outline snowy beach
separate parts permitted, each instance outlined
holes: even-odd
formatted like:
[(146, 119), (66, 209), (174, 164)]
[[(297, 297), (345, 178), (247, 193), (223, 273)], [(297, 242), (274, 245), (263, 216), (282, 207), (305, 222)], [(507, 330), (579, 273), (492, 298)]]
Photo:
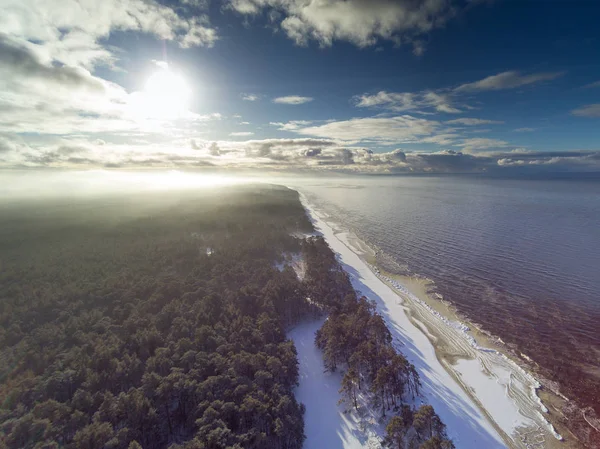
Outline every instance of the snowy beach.
[[(338, 231), (301, 196), (304, 205), (316, 228), (324, 237), (349, 275), (356, 291), (376, 302), (378, 311), (385, 320), (398, 348), (417, 369), (423, 383), (422, 400), (432, 405), (448, 427), (448, 433), (458, 448), (534, 448), (551, 447), (557, 443), (559, 437), (544, 417), (545, 410), (535, 393), (537, 381), (513, 362), (497, 351), (479, 347), (464, 325), (450, 321), (418, 298), (396, 280), (388, 278), (366, 262), (347, 233)], [(300, 385), (297, 391), (298, 400), (306, 405), (306, 448), (329, 447), (336, 448), (377, 447), (383, 427), (376, 423), (369, 426), (353, 413), (344, 413), (345, 407), (337, 405), (340, 375), (324, 373), (321, 353), (314, 347), (314, 333), (323, 322), (315, 322), (298, 326), (290, 334), (297, 347), (300, 364)], [(453, 365), (436, 354), (436, 346), (432, 342), (444, 338), (444, 345), (455, 348), (458, 356)]]

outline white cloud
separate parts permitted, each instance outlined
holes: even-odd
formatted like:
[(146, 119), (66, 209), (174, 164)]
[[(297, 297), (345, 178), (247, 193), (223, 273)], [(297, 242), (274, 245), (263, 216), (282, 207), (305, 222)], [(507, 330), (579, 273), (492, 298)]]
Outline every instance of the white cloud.
[(516, 71), (508, 71), (499, 74), (490, 76), (478, 81), (461, 85), (454, 90), (457, 92), (470, 92), (511, 89), (540, 82), (553, 80), (562, 76), (565, 72), (546, 72), (523, 75)]
[(361, 107), (378, 107), (396, 112), (401, 112), (431, 108), (438, 112), (451, 113), (458, 113), (462, 111), (454, 106), (451, 98), (448, 94), (439, 92), (427, 91), (416, 93), (405, 92), (399, 93), (381, 91), (376, 94), (371, 95), (367, 94), (363, 94), (354, 98), (356, 106)]
[(424, 97), (425, 102), (435, 108), (438, 112), (453, 113), (459, 113), (462, 111), (455, 107), (450, 104), (450, 99), (449, 95), (430, 91), (427, 92), (425, 92)]
[(527, 127), (524, 127), (520, 128), (514, 129), (514, 132), (532, 132), (536, 130), (536, 128)]
[(259, 100), (260, 97), (258, 95), (254, 94), (241, 94), (242, 100), (246, 101), (250, 101), (253, 102)]
[(404, 93), (392, 93), (384, 91), (381, 91), (376, 94), (372, 95), (365, 94), (355, 97), (356, 106), (361, 107), (384, 107), (388, 109), (399, 111), (407, 111), (416, 107), (415, 102), (416, 94), (406, 92)]
[(210, 27), (207, 15), (190, 19), (187, 30), (184, 34), (176, 38), (179, 44), (183, 48), (198, 47), (203, 46), (211, 48), (218, 39), (218, 37), (216, 29)]
[(242, 125), (250, 125), (250, 122), (244, 121), (243, 121), (238, 124)]
[(503, 121), (489, 120), (485, 119), (469, 118), (458, 118), (460, 119), (449, 120), (444, 123), (451, 124), (457, 124), (469, 126), (474, 126), (490, 124), (503, 124)]
[(589, 104), (591, 105), (586, 105), (573, 110), (571, 112), (572, 115), (584, 117), (600, 117), (600, 104)]
[[(41, 135), (60, 135), (94, 133), (104, 133), (120, 135), (136, 132), (157, 137), (161, 134), (173, 136), (198, 131), (200, 123), (221, 119), (219, 113), (204, 115), (182, 111), (170, 118), (149, 117), (138, 107), (144, 94), (139, 92), (128, 93), (123, 87), (94, 75), (84, 67), (61, 64), (55, 60), (47, 60), (45, 52), (39, 52), (38, 45), (2, 34), (0, 38), (0, 132), (13, 133), (27, 133)], [(160, 60), (153, 63), (165, 67)]]
[(254, 135), (254, 133), (252, 132), (231, 132), (229, 135), (233, 137), (241, 137)]
[(577, 151), (547, 152), (520, 150), (492, 152), (487, 151), (472, 154), (449, 150), (434, 152), (409, 152), (399, 149), (387, 152), (375, 152), (367, 148), (346, 145), (336, 140), (307, 138), (297, 139), (277, 139), (234, 141), (212, 141), (199, 138), (171, 140), (163, 143), (142, 141), (130, 144), (118, 144), (102, 141), (89, 141), (83, 138), (55, 138), (43, 144), (27, 144), (18, 136), (0, 134), (0, 167), (111, 167), (138, 167), (176, 168), (195, 167), (226, 168), (247, 168), (283, 170), (293, 169), (336, 170), (359, 172), (425, 172), (436, 173), (483, 172), (491, 170), (528, 167), (535, 170), (551, 167), (576, 171), (596, 171), (600, 169), (600, 151)]
[(152, 0), (107, 0), (103, 1), (67, 0), (46, 0), (42, 2), (34, 0), (4, 0), (0, 20), (0, 29), (7, 35), (26, 43), (37, 42), (30, 45), (46, 64), (56, 61), (73, 66), (93, 67), (96, 63), (112, 63), (115, 57), (110, 50), (99, 44), (99, 40), (107, 37), (114, 31), (134, 31), (148, 33), (161, 39), (177, 41), (182, 47), (197, 46), (212, 46), (218, 38), (216, 30), (210, 26), (206, 16), (200, 15), (188, 19), (178, 14), (175, 9), (160, 4)]
[(286, 123), (278, 122), (270, 122), (270, 126), (275, 126), (281, 131), (295, 131), (302, 127), (308, 126), (313, 123), (312, 121), (300, 120), (294, 120)]
[(464, 151), (471, 152), (494, 149), (502, 149), (508, 147), (509, 143), (505, 141), (501, 140), (485, 138), (471, 138), (467, 139), (464, 139), (461, 143), (454, 145), (462, 147)]
[(459, 134), (451, 133), (441, 133), (429, 137), (425, 137), (420, 139), (417, 143), (429, 143), (438, 145), (442, 146), (453, 145), (461, 137)]
[(242, 14), (255, 15), (265, 9), (279, 12), (279, 25), (290, 38), (300, 45), (306, 45), (311, 39), (323, 46), (331, 46), (334, 40), (348, 41), (360, 47), (375, 45), (378, 40), (388, 40), (398, 44), (412, 42), (415, 54), (422, 54), (425, 45), (417, 36), (425, 34), (435, 28), (443, 26), (458, 10), (458, 3), (451, 0), (428, 0), (424, 1), (400, 0), (229, 0), (231, 8)]
[(335, 121), (316, 126), (311, 126), (297, 129), (298, 133), (343, 141), (354, 142), (369, 141), (387, 144), (398, 142), (417, 142), (423, 138), (433, 136), (439, 129), (439, 122), (413, 117), (408, 115), (386, 118), (357, 118), (341, 121)]
[[(94, 68), (100, 64), (113, 64), (116, 59), (113, 47), (103, 47), (103, 39), (118, 31), (148, 32), (158, 38), (176, 41), (182, 46), (199, 45), (211, 46), (217, 38), (215, 29), (211, 28), (206, 17), (198, 15), (190, 19), (182, 16), (174, 9), (149, 0), (109, 0), (102, 2), (75, 0), (52, 0), (41, 2), (30, 0), (4, 0), (0, 23), (0, 132), (51, 135), (102, 133), (121, 135), (134, 133), (174, 135), (188, 133), (201, 122), (221, 118), (217, 115), (203, 116), (185, 111), (168, 122), (154, 118), (141, 119), (134, 109), (135, 99), (140, 100), (140, 93), (129, 93), (123, 87), (94, 75)], [(164, 69), (165, 62), (153, 61)]]
[(282, 104), (294, 105), (298, 105), (306, 103), (313, 101), (313, 97), (306, 97), (294, 95), (289, 96), (279, 97), (273, 99), (274, 104), (275, 103)]

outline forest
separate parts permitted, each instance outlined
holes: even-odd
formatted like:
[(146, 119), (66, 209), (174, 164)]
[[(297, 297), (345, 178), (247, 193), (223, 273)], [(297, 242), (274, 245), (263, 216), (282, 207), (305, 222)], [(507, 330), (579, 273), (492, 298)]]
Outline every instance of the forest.
[[(196, 192), (149, 193), (79, 199), (52, 199), (0, 205), (0, 448), (179, 449), (301, 448), (304, 440), (303, 406), (296, 401), (293, 391), (299, 380), (296, 349), (285, 333), (300, 320), (326, 313), (329, 317), (315, 338), (329, 369), (346, 368), (342, 393), (350, 402), (362, 388), (371, 392), (389, 423), (387, 444), (391, 447), (450, 448), (443, 425), (431, 407), (415, 410), (403, 403), (403, 398), (418, 394), (419, 380), (413, 366), (392, 348), (386, 325), (370, 303), (357, 295), (322, 237), (300, 237), (314, 230), (294, 191), (280, 187), (246, 186)], [(307, 262), (307, 275), (301, 280), (290, 266), (281, 264), (285, 254), (301, 253)]]

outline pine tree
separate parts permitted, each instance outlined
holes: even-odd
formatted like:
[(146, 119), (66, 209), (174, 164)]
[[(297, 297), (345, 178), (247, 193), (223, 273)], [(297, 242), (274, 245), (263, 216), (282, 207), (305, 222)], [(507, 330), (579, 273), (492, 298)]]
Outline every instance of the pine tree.
[(404, 441), (406, 434), (410, 427), (405, 422), (401, 416), (394, 416), (389, 422), (386, 428), (386, 436), (384, 441), (386, 445), (400, 449), (404, 448)]
[[(341, 385), (342, 386), (339, 392), (343, 394), (347, 399), (353, 403), (355, 409), (358, 409), (357, 398), (357, 393), (358, 375), (354, 369), (350, 368), (345, 374), (342, 379)], [(344, 400), (342, 399), (340, 402)]]

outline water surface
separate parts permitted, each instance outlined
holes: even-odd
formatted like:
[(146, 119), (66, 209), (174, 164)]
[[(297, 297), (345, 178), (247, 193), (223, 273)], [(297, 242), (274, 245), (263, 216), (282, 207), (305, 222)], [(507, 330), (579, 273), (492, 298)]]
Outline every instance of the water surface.
[(297, 186), (316, 206), (332, 215), (332, 220), (343, 224), (392, 257), (403, 270), (433, 279), (438, 291), (470, 319), (497, 336), (518, 352), (525, 354), (538, 364), (544, 377), (560, 383), (562, 392), (569, 397), (576, 397), (582, 405), (593, 406), (600, 412), (600, 182), (567, 180), (506, 180), (465, 177), (353, 177), (336, 179), (299, 181)]

